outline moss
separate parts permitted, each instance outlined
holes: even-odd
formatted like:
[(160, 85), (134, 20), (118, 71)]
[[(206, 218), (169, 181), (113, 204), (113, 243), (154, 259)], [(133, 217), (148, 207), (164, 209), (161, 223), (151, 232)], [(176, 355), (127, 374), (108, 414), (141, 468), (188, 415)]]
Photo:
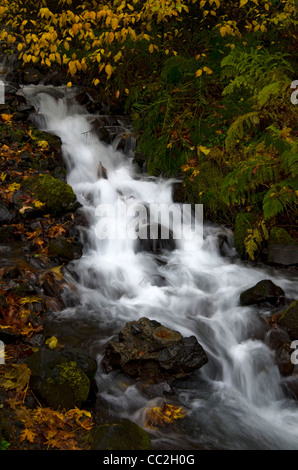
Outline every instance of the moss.
[(58, 215), (65, 211), (66, 208), (75, 202), (76, 198), (72, 188), (68, 184), (49, 175), (45, 174), (46, 175), (40, 175), (36, 177), (32, 177), (27, 179), (22, 182), (22, 186), (30, 190), (38, 200), (46, 204), (46, 209), (53, 215)]
[(92, 431), (92, 450), (147, 450), (151, 449), (151, 440), (149, 434), (136, 424), (127, 419), (122, 419), (115, 423), (96, 426)]
[(51, 406), (55, 408), (61, 407), (66, 408), (71, 408), (74, 406), (79, 406), (88, 398), (90, 387), (90, 381), (82, 369), (73, 361), (63, 361), (52, 370), (52, 375), (48, 376), (44, 381), (41, 388), (41, 394), (43, 399)]
[(270, 230), (270, 234), (269, 243), (279, 244), (286, 245), (295, 245), (295, 241), (288, 232), (284, 229), (280, 227), (275, 227)]

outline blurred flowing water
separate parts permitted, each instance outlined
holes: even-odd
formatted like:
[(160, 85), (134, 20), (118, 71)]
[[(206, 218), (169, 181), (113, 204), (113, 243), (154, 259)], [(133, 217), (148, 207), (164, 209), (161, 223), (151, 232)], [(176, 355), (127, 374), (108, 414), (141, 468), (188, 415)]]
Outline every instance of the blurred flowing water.
[[(105, 343), (119, 332), (126, 322), (145, 317), (155, 320), (185, 336), (195, 335), (207, 353), (209, 361), (205, 366), (187, 378), (176, 381), (174, 399), (187, 410), (187, 415), (169, 429), (152, 430), (153, 447), (160, 449), (298, 449), (298, 404), (285, 393), (282, 378), (274, 360), (274, 353), (263, 341), (268, 328), (263, 316), (253, 307), (240, 307), (239, 294), (263, 279), (269, 279), (284, 289), (289, 298), (298, 298), (297, 276), (266, 267), (252, 267), (239, 260), (233, 248), (227, 246), (227, 256), (221, 256), (218, 246), (218, 234), (221, 228), (204, 222), (204, 239), (202, 248), (197, 238), (189, 245), (178, 242), (175, 250), (163, 250), (159, 253), (136, 250), (136, 241), (123, 237), (119, 239), (99, 239), (96, 229), (99, 218), (96, 211), (101, 204), (117, 204), (120, 198), (127, 207), (139, 204), (172, 204), (172, 181), (140, 175), (130, 158), (101, 142), (90, 133), (90, 115), (73, 100), (52, 96), (48, 93), (37, 93), (38, 89), (28, 89), (25, 94), (41, 116), (40, 123), (42, 129), (61, 137), (63, 155), (67, 169), (67, 181), (72, 187), (89, 221), (89, 228), (82, 229), (84, 244), (83, 256), (70, 264), (75, 275), (72, 281), (79, 294), (59, 316), (75, 323), (77, 319), (89, 319), (96, 327), (90, 329), (99, 365), (97, 380), (99, 398), (118, 416), (127, 417), (144, 427), (146, 407), (161, 402), (153, 388), (149, 395), (138, 383), (118, 372), (105, 374), (100, 365)], [(100, 164), (106, 169), (108, 179), (97, 177)], [(120, 218), (117, 225), (123, 228)]]

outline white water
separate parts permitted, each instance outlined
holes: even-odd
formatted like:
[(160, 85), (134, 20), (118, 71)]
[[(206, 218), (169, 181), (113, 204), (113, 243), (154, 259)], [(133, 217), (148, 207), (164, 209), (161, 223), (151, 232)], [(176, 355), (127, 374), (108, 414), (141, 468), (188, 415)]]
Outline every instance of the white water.
[[(73, 264), (78, 277), (76, 284), (79, 293), (78, 304), (60, 313), (61, 317), (75, 320), (79, 314), (91, 319), (100, 325), (104, 336), (97, 338), (99, 371), (97, 378), (100, 398), (118, 416), (126, 416), (143, 426), (146, 407), (159, 401), (157, 396), (144, 394), (139, 385), (120, 373), (104, 374), (100, 364), (103, 345), (129, 321), (145, 316), (154, 319), (186, 336), (195, 335), (209, 357), (209, 363), (176, 386), (174, 398), (187, 409), (187, 416), (173, 427), (174, 432), (153, 431), (153, 442), (157, 449), (177, 448), (182, 449), (298, 449), (298, 411), (296, 402), (285, 396), (281, 385), (282, 379), (274, 362), (274, 353), (261, 341), (266, 331), (266, 324), (255, 308), (239, 307), (239, 293), (263, 279), (270, 279), (283, 288), (289, 297), (298, 297), (297, 279), (287, 279), (276, 272), (245, 265), (238, 260), (220, 256), (217, 245), (217, 227), (205, 226), (205, 242), (200, 250), (195, 244), (186, 250), (182, 244), (174, 251), (157, 256), (145, 252), (135, 253), (132, 240), (99, 240), (95, 233), (96, 222), (95, 209), (101, 203), (116, 203), (120, 193), (128, 204), (140, 202), (149, 203), (172, 203), (171, 181), (138, 176), (130, 159), (106, 146), (90, 135), (90, 119), (79, 106), (68, 107), (63, 100), (56, 100), (45, 93), (30, 99), (41, 114), (46, 117), (47, 129), (62, 138), (62, 149), (68, 172), (67, 180), (74, 190), (90, 221), (90, 228), (84, 235), (85, 240), (84, 255)], [(97, 170), (100, 162), (107, 170), (109, 179), (98, 179)]]

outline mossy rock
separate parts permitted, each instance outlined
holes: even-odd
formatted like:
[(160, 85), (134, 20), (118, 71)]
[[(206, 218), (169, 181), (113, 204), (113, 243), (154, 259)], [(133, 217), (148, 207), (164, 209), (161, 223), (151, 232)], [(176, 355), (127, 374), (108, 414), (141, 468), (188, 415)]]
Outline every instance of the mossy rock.
[(278, 305), (285, 301), (285, 293), (282, 288), (276, 285), (270, 280), (262, 280), (252, 287), (248, 289), (240, 294), (240, 304), (243, 306), (247, 306), (256, 304), (267, 303), (274, 305)]
[(111, 424), (106, 424), (94, 427), (91, 432), (91, 437), (92, 441), (91, 448), (93, 450), (151, 450), (151, 439), (149, 434), (139, 426), (133, 422), (127, 419), (123, 419)]
[(90, 387), (90, 381), (82, 369), (73, 361), (63, 361), (55, 367), (52, 372), (42, 383), (40, 389), (40, 393), (43, 399), (51, 406), (55, 408), (72, 408), (76, 406), (80, 407), (88, 398)]
[(269, 243), (279, 244), (286, 245), (296, 245), (295, 241), (291, 236), (284, 228), (279, 227), (275, 227), (270, 230)]
[(288, 308), (282, 313), (278, 320), (278, 324), (284, 327), (288, 331), (289, 335), (292, 340), (298, 339), (298, 300), (292, 302)]
[(74, 210), (75, 208), (76, 197), (71, 187), (66, 183), (47, 174), (43, 175), (40, 175), (36, 177), (32, 177), (27, 179), (22, 182), (22, 186), (29, 190), (33, 193), (35, 198), (44, 203), (46, 206), (45, 210), (49, 211), (54, 216), (58, 215), (68, 210)]
[(246, 253), (244, 242), (247, 235), (248, 229), (252, 229), (255, 218), (254, 214), (250, 212), (240, 212), (236, 217), (235, 223), (234, 240), (235, 248), (241, 257), (245, 257)]
[[(94, 372), (94, 365), (90, 366), (90, 361), (86, 361), (85, 355), (76, 351), (75, 356), (69, 350), (67, 354), (64, 352), (50, 350), (46, 347), (41, 349), (27, 360), (26, 362), (31, 371), (31, 375), (30, 384), (33, 391), (48, 405), (56, 409), (61, 408), (69, 409), (75, 406), (81, 407), (88, 398), (90, 390), (90, 381), (86, 373), (92, 376)], [(88, 366), (88, 372), (82, 369)], [(79, 357), (78, 364), (74, 359)]]

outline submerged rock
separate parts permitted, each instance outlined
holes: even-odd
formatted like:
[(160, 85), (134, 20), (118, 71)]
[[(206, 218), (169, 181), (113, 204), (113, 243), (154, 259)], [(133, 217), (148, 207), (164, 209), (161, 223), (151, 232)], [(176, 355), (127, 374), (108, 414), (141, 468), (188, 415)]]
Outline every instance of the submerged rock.
[(285, 299), (285, 294), (282, 288), (276, 285), (270, 280), (262, 280), (254, 286), (247, 290), (241, 293), (240, 298), (240, 304), (243, 306), (247, 306), (251, 305), (256, 304), (268, 303), (275, 306), (280, 305)]
[(153, 320), (144, 317), (136, 321), (128, 322), (118, 335), (118, 340), (109, 341), (103, 361), (103, 366), (108, 373), (116, 368), (120, 368), (129, 375), (136, 378), (146, 378), (153, 381), (172, 380), (188, 375), (208, 362), (207, 356), (205, 352), (194, 336), (185, 338), (178, 332), (170, 329)]

